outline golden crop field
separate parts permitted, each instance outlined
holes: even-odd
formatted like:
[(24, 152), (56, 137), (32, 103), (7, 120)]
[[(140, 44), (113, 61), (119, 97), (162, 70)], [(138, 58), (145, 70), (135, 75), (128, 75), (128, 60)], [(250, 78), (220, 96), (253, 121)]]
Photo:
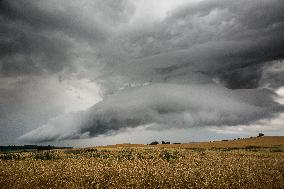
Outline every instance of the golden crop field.
[(261, 137), (256, 138), (231, 141), (196, 143), (169, 145), (133, 145), (129, 144), (77, 149), (44, 151), (40, 152), (27, 152), (0, 154), (0, 188), (266, 188), (284, 188), (284, 137)]

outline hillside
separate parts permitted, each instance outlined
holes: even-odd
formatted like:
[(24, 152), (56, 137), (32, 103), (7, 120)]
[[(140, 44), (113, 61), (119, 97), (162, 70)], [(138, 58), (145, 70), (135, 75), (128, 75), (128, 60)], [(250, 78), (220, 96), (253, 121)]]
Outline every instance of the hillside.
[(284, 147), (284, 136), (265, 136), (263, 137), (255, 137), (236, 140), (221, 141), (203, 142), (184, 143), (182, 144), (161, 144), (155, 145), (133, 144), (120, 144), (104, 146), (98, 146), (95, 148), (123, 148), (140, 147), (144, 147), (148, 146), (149, 147), (170, 148), (202, 148), (206, 149), (217, 148), (245, 148), (252, 147), (263, 148), (280, 147)]

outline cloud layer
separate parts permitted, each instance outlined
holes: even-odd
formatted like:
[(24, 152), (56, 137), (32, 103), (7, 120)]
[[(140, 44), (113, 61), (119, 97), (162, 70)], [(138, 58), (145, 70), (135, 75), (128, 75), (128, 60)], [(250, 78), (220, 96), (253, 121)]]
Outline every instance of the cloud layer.
[[(224, 0), (183, 1), (179, 3), (162, 0), (146, 3), (138, 0), (100, 1), (68, 1), (2, 0), (0, 4), (0, 77), (5, 79), (5, 85), (1, 82), (0, 91), (0, 112), (11, 112), (2, 118), (3, 125), (11, 125), (11, 116), (22, 115), (24, 111), (15, 112), (11, 107), (17, 106), (17, 102), (22, 102), (28, 97), (17, 95), (6, 101), (4, 97), (25, 90), (37, 83), (33, 78), (39, 78), (49, 84), (36, 87), (34, 99), (42, 99), (44, 95), (40, 90), (53, 89), (55, 99), (48, 99), (46, 103), (39, 103), (35, 110), (42, 112), (42, 116), (35, 114), (43, 125), (36, 128), (27, 126), (23, 131), (32, 130), (20, 138), (35, 142), (90, 137), (114, 132), (125, 128), (151, 124), (151, 129), (185, 128), (189, 127), (249, 124), (259, 119), (275, 117), (283, 108), (273, 100), (275, 96), (273, 90), (283, 86), (283, 71), (274, 67), (283, 68), (281, 60), (284, 56), (284, 17), (282, 0), (242, 0), (238, 1)], [(66, 113), (69, 105), (58, 107), (49, 104), (61, 103), (62, 81), (79, 83), (83, 81), (88, 81), (100, 86), (103, 101), (84, 111), (73, 113)], [(30, 116), (22, 116), (21, 122), (28, 120)], [(58, 84), (45, 81), (55, 81), (58, 77)], [(24, 105), (28, 110), (31, 102)], [(14, 87), (20, 83), (21, 89)]]
[(148, 86), (133, 88), (119, 92), (106, 98), (92, 107), (87, 111), (74, 114), (73, 113), (58, 117), (52, 120), (47, 124), (21, 137), (22, 140), (33, 142), (38, 141), (43, 142), (53, 140), (76, 139), (84, 137), (92, 137), (104, 134), (109, 134), (115, 131), (130, 127), (137, 127), (143, 125), (152, 125), (147, 128), (154, 129), (186, 128), (198, 126), (207, 126), (226, 125), (230, 126), (251, 123), (261, 118), (272, 117), (275, 112), (283, 111), (284, 108), (277, 103), (272, 98), (273, 94), (267, 90), (238, 90), (232, 91), (216, 85), (188, 85), (166, 84), (154, 84)]

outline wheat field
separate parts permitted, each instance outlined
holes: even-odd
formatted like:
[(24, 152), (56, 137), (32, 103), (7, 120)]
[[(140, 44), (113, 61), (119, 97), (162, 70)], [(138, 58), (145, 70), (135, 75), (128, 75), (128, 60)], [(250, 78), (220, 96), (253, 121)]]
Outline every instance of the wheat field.
[(258, 138), (230, 141), (168, 145), (130, 145), (130, 144), (66, 150), (57, 150), (34, 152), (27, 152), (0, 154), (0, 188), (284, 188), (284, 137), (262, 137)]

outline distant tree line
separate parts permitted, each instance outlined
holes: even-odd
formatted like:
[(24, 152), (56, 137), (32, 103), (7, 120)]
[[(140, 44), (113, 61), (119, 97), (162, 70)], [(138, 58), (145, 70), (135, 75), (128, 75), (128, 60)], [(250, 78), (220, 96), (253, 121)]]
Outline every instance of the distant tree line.
[[(160, 143), (156, 141), (155, 141), (153, 142), (152, 142), (149, 144), (147, 145), (157, 145)], [(259, 133), (257, 137), (262, 137), (265, 135), (263, 133)], [(168, 142), (162, 141), (161, 144), (172, 144), (169, 142)], [(238, 138), (236, 139), (232, 139), (235, 140), (240, 140), (245, 138)], [(225, 140), (221, 140), (224, 141), (230, 141), (227, 139), (223, 139)], [(180, 143), (172, 143), (174, 144), (182, 144)], [(249, 137), (252, 138), (254, 137)], [(211, 140), (210, 142), (212, 142)]]
[(14, 145), (10, 145), (8, 146), (0, 146), (0, 150), (1, 152), (18, 151), (33, 150), (37, 150), (39, 151), (44, 150), (61, 149), (69, 149), (73, 147), (58, 147), (49, 145), (45, 146), (31, 145), (26, 145), (20, 146)]
[[(155, 141), (153, 142), (152, 142), (149, 144), (147, 145), (156, 145), (160, 143), (156, 141)], [(169, 142), (168, 142), (162, 141), (161, 144), (172, 144)], [(174, 144), (182, 144), (180, 143), (172, 143)]]

